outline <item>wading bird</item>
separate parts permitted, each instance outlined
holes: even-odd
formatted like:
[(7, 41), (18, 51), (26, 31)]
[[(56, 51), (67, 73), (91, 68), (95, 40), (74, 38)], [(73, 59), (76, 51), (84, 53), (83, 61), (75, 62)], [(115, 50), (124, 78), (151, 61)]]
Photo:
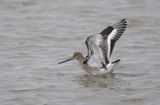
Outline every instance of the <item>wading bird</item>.
[(67, 61), (76, 60), (79, 62), (81, 68), (88, 73), (94, 75), (102, 74), (106, 74), (112, 72), (113, 70), (113, 66), (119, 62), (120, 62), (120, 59), (113, 61), (111, 61), (111, 55), (113, 51), (113, 49), (117, 40), (121, 37), (125, 30), (127, 26), (127, 22), (126, 19), (122, 19), (116, 23), (110, 26), (109, 26), (98, 34), (92, 35), (87, 38), (85, 42), (87, 49), (87, 55), (88, 56), (84, 57), (81, 52), (75, 52), (72, 57), (71, 57), (68, 59), (58, 63), (59, 64), (67, 62)]

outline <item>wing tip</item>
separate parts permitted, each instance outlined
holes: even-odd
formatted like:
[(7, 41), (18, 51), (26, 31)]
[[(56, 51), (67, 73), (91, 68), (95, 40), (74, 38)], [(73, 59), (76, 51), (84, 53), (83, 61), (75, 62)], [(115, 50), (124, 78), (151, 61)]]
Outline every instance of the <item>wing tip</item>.
[(120, 62), (120, 59), (118, 59), (114, 61), (113, 60), (112, 64), (116, 64)]
[(128, 19), (124, 18), (120, 20), (116, 23), (112, 25), (114, 28), (120, 28), (118, 29), (123, 28), (125, 29), (126, 28), (128, 24), (127, 25), (127, 20)]
[(120, 23), (124, 23), (122, 24), (127, 25), (127, 20), (128, 19), (124, 18), (120, 20)]
[(122, 18), (120, 21), (115, 24), (114, 24), (111, 26), (109, 26), (99, 33), (100, 34), (103, 36), (109, 35), (113, 30), (113, 29), (117, 27), (118, 28), (124, 28), (125, 29), (126, 28), (128, 24), (127, 23), (127, 19), (126, 18)]

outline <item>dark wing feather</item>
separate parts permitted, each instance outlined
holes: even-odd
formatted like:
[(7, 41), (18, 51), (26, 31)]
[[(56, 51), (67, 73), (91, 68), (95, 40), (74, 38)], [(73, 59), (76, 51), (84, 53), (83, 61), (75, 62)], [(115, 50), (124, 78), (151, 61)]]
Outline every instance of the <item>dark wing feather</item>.
[(127, 26), (127, 22), (126, 19), (123, 19), (121, 20), (115, 24), (112, 25), (113, 29), (116, 29), (117, 31), (117, 32), (113, 37), (111, 40), (111, 46), (110, 55), (111, 55), (116, 42), (122, 35), (124, 32)]
[(100, 33), (101, 35), (106, 37), (108, 35), (112, 32), (113, 28), (114, 27), (110, 26), (108, 27), (101, 32)]

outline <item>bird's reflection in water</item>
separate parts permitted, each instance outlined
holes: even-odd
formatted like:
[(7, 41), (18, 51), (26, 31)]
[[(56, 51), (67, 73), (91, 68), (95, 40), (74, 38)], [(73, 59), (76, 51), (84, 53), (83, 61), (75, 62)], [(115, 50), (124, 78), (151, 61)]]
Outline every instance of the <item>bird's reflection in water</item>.
[(109, 88), (113, 89), (116, 88), (120, 88), (120, 87), (123, 83), (125, 81), (120, 80), (122, 79), (115, 78), (116, 73), (115, 75), (115, 73), (110, 73), (104, 76), (94, 75), (83, 75), (79, 76), (78, 81), (79, 84), (84, 86), (85, 87), (94, 87)]

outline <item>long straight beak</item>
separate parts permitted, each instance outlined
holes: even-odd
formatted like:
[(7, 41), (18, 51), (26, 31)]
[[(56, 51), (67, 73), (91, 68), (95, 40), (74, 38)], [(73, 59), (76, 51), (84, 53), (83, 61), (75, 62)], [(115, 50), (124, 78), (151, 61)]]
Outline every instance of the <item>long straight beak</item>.
[(73, 58), (69, 58), (69, 59), (59, 62), (58, 64), (60, 64), (73, 60)]

